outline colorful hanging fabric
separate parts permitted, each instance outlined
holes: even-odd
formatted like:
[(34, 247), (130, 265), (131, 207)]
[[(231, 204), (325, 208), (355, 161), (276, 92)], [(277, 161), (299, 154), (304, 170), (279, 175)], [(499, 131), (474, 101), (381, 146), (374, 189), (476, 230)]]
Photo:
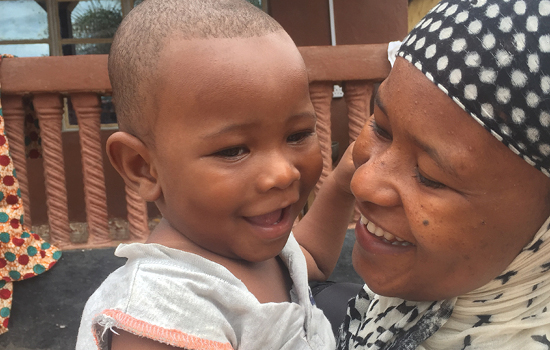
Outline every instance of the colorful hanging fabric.
[[(24, 225), (24, 211), (19, 184), (17, 180), (16, 173), (9, 151), (9, 143), (4, 131), (4, 121), (0, 103), (0, 279), (0, 334), (7, 332), (11, 309), (14, 288), (13, 282), (37, 276), (50, 269), (61, 257), (61, 251), (54, 246), (44, 240)], [(0, 55), (0, 65), (4, 58), (13, 57), (9, 55)]]

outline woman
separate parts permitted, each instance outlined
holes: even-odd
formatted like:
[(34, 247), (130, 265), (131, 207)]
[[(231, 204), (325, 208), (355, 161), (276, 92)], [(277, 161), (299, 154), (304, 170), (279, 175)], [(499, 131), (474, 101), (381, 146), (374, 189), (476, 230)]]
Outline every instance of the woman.
[(404, 41), (391, 74), (381, 86), (375, 100), (375, 111), (355, 144), (353, 155), (356, 170), (351, 186), (363, 217), (356, 227), (356, 242), (353, 253), (354, 266), (366, 283), (364, 290), (349, 303), (347, 316), (340, 330), (338, 349), (550, 349), (550, 0), (444, 0), (423, 19)]

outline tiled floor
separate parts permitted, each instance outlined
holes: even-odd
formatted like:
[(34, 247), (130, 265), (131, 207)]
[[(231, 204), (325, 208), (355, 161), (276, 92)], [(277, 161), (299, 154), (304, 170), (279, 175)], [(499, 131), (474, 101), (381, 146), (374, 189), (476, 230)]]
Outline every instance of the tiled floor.
[[(23, 281), (14, 283), (14, 295), (9, 327), (10, 331), (0, 336), (0, 349), (11, 350), (63, 350), (74, 349), (82, 310), (87, 299), (108, 274), (124, 263), (125, 259), (115, 257), (113, 253), (114, 249), (82, 250), (65, 251), (57, 266), (43, 275)], [(348, 230), (344, 248), (337, 266), (330, 280), (338, 282), (355, 282), (360, 283), (360, 279), (351, 266), (351, 249), (353, 245), (354, 237), (353, 230)]]

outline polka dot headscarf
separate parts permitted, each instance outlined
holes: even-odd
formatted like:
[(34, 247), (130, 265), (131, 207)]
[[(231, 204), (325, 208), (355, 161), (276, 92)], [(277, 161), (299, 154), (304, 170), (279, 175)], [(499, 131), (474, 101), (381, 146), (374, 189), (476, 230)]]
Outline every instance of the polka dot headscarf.
[(495, 137), (526, 161), (550, 177), (550, 0), (443, 0), (419, 23), (404, 40), (398, 54), (414, 65)]

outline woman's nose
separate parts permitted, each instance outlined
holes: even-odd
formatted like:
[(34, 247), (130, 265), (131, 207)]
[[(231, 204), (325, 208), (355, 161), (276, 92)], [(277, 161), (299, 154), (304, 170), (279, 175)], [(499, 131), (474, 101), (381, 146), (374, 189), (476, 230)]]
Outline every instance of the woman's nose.
[(381, 206), (392, 207), (400, 204), (400, 196), (396, 185), (399, 174), (399, 164), (395, 158), (394, 150), (390, 146), (386, 147), (376, 147), (363, 137), (365, 133), (362, 133), (356, 142), (353, 152), (353, 159), (356, 169), (351, 182), (351, 189), (358, 202), (369, 202)]
[(258, 188), (260, 192), (266, 192), (274, 188), (284, 189), (292, 185), (294, 182), (299, 180), (301, 176), (300, 172), (291, 159), (280, 153), (274, 153), (267, 157), (265, 164), (260, 166), (260, 174), (258, 177)]

